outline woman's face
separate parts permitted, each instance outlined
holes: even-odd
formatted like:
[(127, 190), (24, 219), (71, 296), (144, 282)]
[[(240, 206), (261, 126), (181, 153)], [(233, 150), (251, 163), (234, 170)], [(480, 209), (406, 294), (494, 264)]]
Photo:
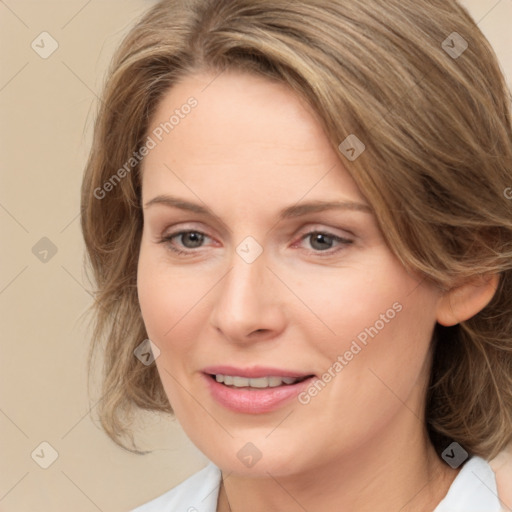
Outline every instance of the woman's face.
[[(253, 75), (225, 72), (220, 75), (194, 75), (180, 82), (164, 97), (152, 119), (148, 135), (156, 142), (145, 158), (142, 179), (144, 225), (138, 271), (138, 294), (148, 336), (161, 351), (155, 362), (165, 390), (180, 424), (198, 448), (223, 469), (248, 474), (292, 474), (351, 455), (356, 458), (401, 436), (416, 438), (423, 430), (424, 387), (429, 375), (428, 351), (440, 295), (438, 291), (407, 272), (386, 246), (368, 203), (343, 165), (351, 163), (329, 145), (326, 135), (310, 111), (287, 87)], [(295, 384), (265, 377), (311, 377)], [(218, 384), (209, 374), (243, 377)]]

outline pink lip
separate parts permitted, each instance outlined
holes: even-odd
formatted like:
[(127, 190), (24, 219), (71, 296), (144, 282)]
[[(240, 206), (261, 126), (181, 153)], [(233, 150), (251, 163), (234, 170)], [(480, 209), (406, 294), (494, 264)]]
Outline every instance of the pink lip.
[(222, 367), (212, 367), (205, 369), (203, 376), (205, 383), (214, 399), (221, 405), (235, 412), (250, 414), (259, 414), (276, 410), (292, 400), (312, 382), (313, 376), (297, 383), (270, 388), (254, 389), (229, 387), (215, 381), (210, 374), (223, 374), (254, 378), (269, 376), (303, 377), (307, 375), (288, 371), (261, 367), (243, 370), (224, 366)]

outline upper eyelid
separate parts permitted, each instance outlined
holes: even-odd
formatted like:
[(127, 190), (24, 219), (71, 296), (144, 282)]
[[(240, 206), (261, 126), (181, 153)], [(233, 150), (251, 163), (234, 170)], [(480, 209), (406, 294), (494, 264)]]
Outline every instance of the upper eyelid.
[[(328, 209), (326, 210), (309, 212), (298, 216), (281, 219), (271, 225), (266, 233), (273, 231), (285, 229), (291, 224), (305, 224), (326, 225), (330, 224), (343, 223), (344, 215), (340, 219), (336, 217), (317, 218), (320, 216), (329, 215), (336, 212), (336, 210)], [(200, 220), (193, 220), (176, 222), (175, 225), (190, 223), (195, 223), (204, 225), (213, 224), (214, 231), (222, 235), (233, 235), (232, 229), (222, 221), (218, 224), (219, 220), (216, 216), (210, 219), (205, 219), (204, 215), (199, 213)], [(357, 236), (349, 230), (342, 228), (330, 227), (325, 229), (340, 229), (348, 233), (352, 236)], [(351, 216), (347, 217), (352, 225), (354, 218)], [(355, 225), (359, 226), (359, 216)], [(350, 214), (352, 210), (347, 210), (346, 214)], [(191, 230), (196, 228), (190, 228)]]
[[(328, 227), (318, 227), (322, 224), (317, 222), (315, 223), (308, 223), (313, 225), (308, 227), (302, 230), (298, 230), (302, 235), (309, 234), (312, 232), (317, 232), (324, 233), (343, 238), (346, 237), (342, 234), (338, 234), (334, 231), (338, 231), (337, 230), (346, 232), (351, 237), (357, 236), (349, 230), (340, 228)], [(187, 226), (174, 229), (170, 228), (170, 232), (167, 234), (165, 229), (161, 237), (170, 237), (189, 232), (195, 232), (200, 233), (213, 239), (203, 228), (188, 227)]]

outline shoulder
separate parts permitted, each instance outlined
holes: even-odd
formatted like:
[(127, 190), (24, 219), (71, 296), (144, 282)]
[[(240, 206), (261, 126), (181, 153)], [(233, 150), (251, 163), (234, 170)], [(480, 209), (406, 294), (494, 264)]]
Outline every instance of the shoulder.
[(216, 508), (220, 482), (221, 478), (221, 470), (211, 462), (206, 467), (191, 476), (180, 484), (164, 494), (132, 510), (132, 512), (172, 512), (178, 510), (185, 512), (215, 512)]
[(488, 462), (482, 458), (477, 456), (473, 456), (466, 462), (453, 482), (445, 498), (439, 503), (434, 512), (500, 512), (500, 505), (497, 493), (496, 476)]

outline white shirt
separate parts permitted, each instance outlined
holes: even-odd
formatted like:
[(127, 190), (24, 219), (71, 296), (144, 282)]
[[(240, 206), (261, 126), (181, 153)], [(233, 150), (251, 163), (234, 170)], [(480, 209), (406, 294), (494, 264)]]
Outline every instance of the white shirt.
[[(433, 512), (500, 512), (500, 504), (498, 500), (495, 474), (488, 463), (480, 457), (472, 456), (464, 465), (450, 487), (445, 497), (438, 505)], [(217, 503), (221, 477), (221, 470), (211, 462), (205, 467), (171, 490), (151, 501), (133, 510), (132, 512), (216, 512)]]

